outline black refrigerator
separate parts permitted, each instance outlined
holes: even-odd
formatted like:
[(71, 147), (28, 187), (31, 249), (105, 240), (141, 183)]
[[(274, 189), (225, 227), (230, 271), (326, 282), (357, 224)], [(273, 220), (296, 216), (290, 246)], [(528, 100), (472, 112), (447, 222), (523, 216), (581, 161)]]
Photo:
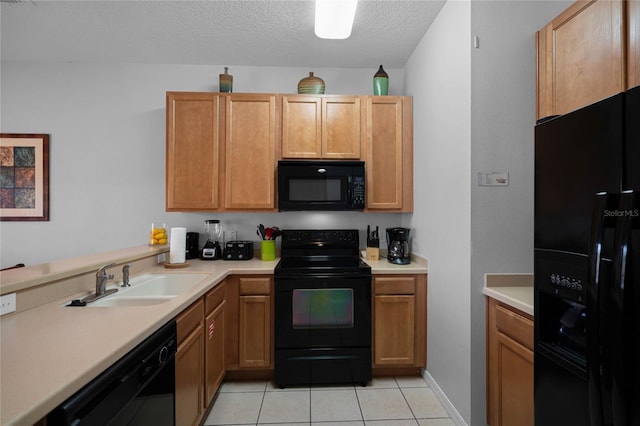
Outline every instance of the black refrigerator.
[(640, 426), (640, 325), (640, 87), (566, 114), (540, 122), (535, 126), (535, 239), (534, 262), (534, 396), (535, 426)]

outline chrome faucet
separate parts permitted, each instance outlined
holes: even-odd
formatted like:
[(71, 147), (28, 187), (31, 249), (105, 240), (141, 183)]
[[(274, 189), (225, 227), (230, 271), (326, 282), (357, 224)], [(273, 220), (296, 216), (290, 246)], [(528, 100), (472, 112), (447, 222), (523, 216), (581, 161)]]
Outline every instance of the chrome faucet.
[(123, 275), (122, 282), (123, 280), (121, 287), (130, 287), (131, 285), (129, 282), (129, 273), (130, 271), (131, 263), (127, 264), (125, 264), (122, 269), (122, 277)]
[(106, 269), (107, 268), (115, 266), (115, 262), (110, 264), (101, 266), (98, 270), (96, 274), (96, 295), (100, 296), (105, 294), (107, 280), (115, 278), (113, 274), (107, 274)]
[(115, 266), (115, 262), (110, 264), (104, 265), (99, 268), (96, 274), (96, 288), (95, 293), (89, 295), (82, 299), (81, 302), (90, 303), (118, 291), (118, 288), (113, 288), (106, 291), (106, 285), (109, 279), (113, 279), (114, 275), (106, 273), (107, 268)]

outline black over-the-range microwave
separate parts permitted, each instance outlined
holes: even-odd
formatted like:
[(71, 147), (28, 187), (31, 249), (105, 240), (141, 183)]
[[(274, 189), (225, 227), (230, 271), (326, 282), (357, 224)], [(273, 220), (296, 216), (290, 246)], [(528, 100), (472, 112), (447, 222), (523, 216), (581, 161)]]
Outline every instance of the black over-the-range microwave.
[(283, 160), (278, 162), (278, 207), (280, 211), (294, 211), (307, 210), (311, 211), (326, 210), (363, 210), (365, 206), (365, 172), (364, 161), (289, 160)]

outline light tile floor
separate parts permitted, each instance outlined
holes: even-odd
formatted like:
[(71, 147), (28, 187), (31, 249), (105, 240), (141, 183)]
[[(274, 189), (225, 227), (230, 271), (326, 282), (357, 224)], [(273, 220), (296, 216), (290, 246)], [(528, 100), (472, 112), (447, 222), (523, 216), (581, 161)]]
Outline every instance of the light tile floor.
[(432, 391), (421, 377), (391, 377), (387, 378), (374, 378), (367, 387), (349, 385), (332, 387), (321, 386), (277, 388), (269, 381), (224, 382), (204, 426), (237, 425), (279, 425), (296, 426), (300, 425), (337, 426), (455, 426)]

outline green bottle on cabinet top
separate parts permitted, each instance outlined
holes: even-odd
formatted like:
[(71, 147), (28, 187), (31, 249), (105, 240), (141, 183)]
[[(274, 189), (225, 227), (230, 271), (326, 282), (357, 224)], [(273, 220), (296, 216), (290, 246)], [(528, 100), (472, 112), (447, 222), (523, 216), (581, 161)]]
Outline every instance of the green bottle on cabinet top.
[(388, 85), (389, 79), (388, 75), (384, 70), (381, 64), (373, 79), (373, 95), (388, 95)]
[(224, 67), (224, 74), (219, 74), (219, 88), (220, 92), (225, 92), (230, 93), (232, 92), (233, 82), (233, 76), (229, 74), (228, 73), (228, 67)]

